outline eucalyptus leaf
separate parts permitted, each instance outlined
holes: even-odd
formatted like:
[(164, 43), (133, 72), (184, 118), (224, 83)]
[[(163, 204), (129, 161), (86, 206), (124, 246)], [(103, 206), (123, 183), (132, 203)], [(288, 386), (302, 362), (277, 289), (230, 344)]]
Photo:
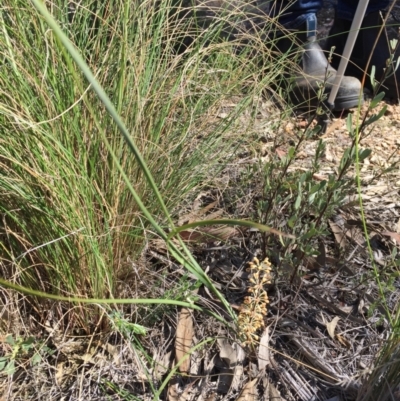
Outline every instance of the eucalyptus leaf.
[(359, 151), (359, 155), (358, 157), (360, 162), (364, 160), (368, 157), (369, 157), (372, 152), (372, 150), (370, 149), (363, 149)]
[(369, 107), (372, 109), (374, 108), (381, 102), (385, 95), (385, 92), (381, 92), (377, 94), (371, 102)]
[(385, 105), (377, 114), (373, 114), (365, 123), (367, 125), (371, 124), (377, 121), (378, 120), (386, 113), (387, 109), (387, 105)]

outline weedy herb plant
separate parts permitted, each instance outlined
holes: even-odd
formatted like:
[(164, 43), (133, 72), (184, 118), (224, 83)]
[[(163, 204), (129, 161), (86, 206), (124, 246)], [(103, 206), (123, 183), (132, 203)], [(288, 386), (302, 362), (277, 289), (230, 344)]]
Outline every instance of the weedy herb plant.
[(4, 373), (8, 375), (12, 375), (16, 372), (18, 365), (33, 366), (40, 364), (45, 357), (53, 354), (55, 350), (52, 350), (46, 345), (32, 337), (25, 338), (19, 337), (14, 338), (14, 336), (10, 334), (6, 336), (3, 346), (6, 350), (3, 356), (0, 357), (0, 372)]
[[(357, 399), (364, 400), (372, 399), (389, 400), (395, 394), (399, 394), (398, 379), (399, 364), (398, 353), (399, 334), (398, 330), (399, 313), (391, 313), (387, 303), (387, 294), (391, 291), (390, 286), (398, 277), (398, 261), (396, 260), (384, 269), (376, 265), (372, 248), (369, 242), (369, 234), (362, 202), (360, 165), (371, 155), (371, 150), (362, 148), (363, 140), (368, 137), (370, 126), (380, 119), (387, 110), (387, 106), (381, 103), (385, 93), (378, 93), (382, 85), (375, 82), (375, 93), (366, 110), (362, 115), (360, 110), (356, 111), (357, 123), (350, 112), (347, 118), (347, 129), (352, 143), (344, 152), (336, 172), (325, 179), (321, 180), (318, 174), (322, 165), (326, 147), (322, 139), (318, 140), (313, 160), (305, 171), (291, 169), (305, 140), (316, 136), (320, 127), (312, 128), (310, 124), (303, 130), (299, 129), (296, 141), (288, 150), (286, 156), (273, 158), (268, 162), (260, 166), (259, 172), (263, 180), (263, 193), (259, 198), (257, 205), (258, 219), (264, 224), (276, 227), (288, 226), (297, 239), (282, 238), (281, 244), (270, 236), (264, 234), (262, 244), (265, 255), (276, 262), (276, 274), (289, 278), (291, 284), (296, 283), (297, 276), (303, 274), (302, 268), (306, 263), (308, 257), (315, 257), (321, 253), (320, 240), (330, 234), (328, 222), (340, 208), (345, 205), (345, 199), (352, 195), (358, 195), (361, 217), (372, 269), (363, 276), (363, 280), (376, 282), (378, 290), (378, 297), (371, 307), (375, 308), (379, 307), (385, 312), (381, 318), (390, 322), (391, 333), (390, 338), (383, 344), (381, 352), (376, 359), (376, 364), (372, 370), (366, 373), (367, 378), (360, 391)], [(378, 178), (398, 168), (398, 162), (393, 162), (373, 177), (368, 184), (372, 184)], [(394, 248), (392, 255), (396, 259), (397, 252)], [(358, 286), (363, 283), (354, 283)]]

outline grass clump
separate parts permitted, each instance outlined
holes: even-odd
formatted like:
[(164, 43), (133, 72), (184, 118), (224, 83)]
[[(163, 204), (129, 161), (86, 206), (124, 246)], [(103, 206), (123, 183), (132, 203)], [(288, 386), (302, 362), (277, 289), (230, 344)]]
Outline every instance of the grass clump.
[[(152, 2), (88, 2), (69, 9), (50, 2), (48, 8), (87, 62), (123, 120), (132, 141), (145, 160), (159, 195), (148, 180), (146, 173), (133, 155), (104, 106), (94, 94), (91, 87), (58, 38), (32, 4), (16, 0), (7, 0), (3, 7), (0, 52), (2, 63), (0, 70), (0, 166), (3, 172), (0, 179), (3, 242), (1, 256), (3, 276), (27, 287), (56, 294), (86, 298), (116, 297), (117, 283), (129, 275), (132, 265), (128, 261), (137, 259), (146, 243), (153, 237), (149, 222), (122, 175), (121, 170), (159, 226), (171, 226), (171, 219), (199, 187), (210, 185), (237, 150), (239, 138), (245, 131), (227, 133), (237, 117), (251, 102), (253, 92), (239, 104), (229, 117), (220, 121), (212, 116), (226, 99), (241, 92), (244, 83), (255, 77), (255, 64), (247, 62), (245, 51), (238, 55), (235, 43), (220, 42), (221, 29), (245, 15), (239, 7), (231, 17), (215, 18), (181, 54), (177, 55), (177, 46), (197, 22), (191, 8), (167, 1), (154, 8)], [(279, 71), (271, 69), (271, 74), (263, 80), (272, 79)], [(190, 15), (182, 24), (181, 13)], [(160, 208), (160, 195), (167, 209)]]

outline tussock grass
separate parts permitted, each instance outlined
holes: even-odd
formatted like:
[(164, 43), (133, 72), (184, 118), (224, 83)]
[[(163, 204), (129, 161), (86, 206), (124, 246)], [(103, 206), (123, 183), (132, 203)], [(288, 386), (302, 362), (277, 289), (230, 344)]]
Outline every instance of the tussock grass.
[[(160, 210), (157, 196), (102, 103), (96, 97), (82, 73), (52, 30), (30, 2), (7, 0), (3, 5), (0, 42), (0, 169), (0, 207), (2, 214), (2, 269), (4, 277), (24, 286), (61, 295), (98, 298), (115, 296), (116, 281), (125, 278), (131, 268), (127, 260), (137, 258), (146, 242), (153, 236), (149, 224), (122, 177), (119, 168), (123, 170), (137, 193), (159, 225), (169, 226), (168, 216)], [(239, 21), (251, 21), (243, 9), (226, 10), (210, 19), (206, 11), (199, 20), (192, 8), (185, 8), (167, 1), (154, 8), (153, 1), (133, 2), (88, 2), (68, 9), (57, 2), (49, 3), (47, 7), (84, 58), (113, 103), (145, 161), (170, 214), (175, 215), (190, 197), (195, 188), (210, 185), (238, 148), (245, 126), (239, 132), (226, 134), (242, 111), (251, 104), (252, 98), (279, 74), (279, 66), (265, 70), (261, 78), (257, 69), (259, 60), (248, 57), (262, 37), (243, 34), (239, 40), (221, 41), (221, 32)], [(231, 115), (222, 121), (211, 117), (224, 100), (242, 91), (249, 83), (251, 90)], [(112, 158), (110, 150), (118, 156), (119, 167)], [(190, 15), (182, 22), (182, 14)]]

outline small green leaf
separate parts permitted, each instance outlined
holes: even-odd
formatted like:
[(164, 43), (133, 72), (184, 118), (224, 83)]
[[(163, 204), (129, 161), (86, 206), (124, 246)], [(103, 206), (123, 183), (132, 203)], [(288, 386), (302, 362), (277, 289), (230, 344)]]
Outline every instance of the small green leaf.
[(57, 351), (54, 349), (49, 348), (48, 346), (44, 345), (42, 348), (42, 353), (44, 353), (51, 356), (52, 355)]
[(398, 57), (396, 63), (395, 69), (393, 70), (397, 71), (399, 67), (400, 63), (400, 57)]
[(312, 186), (309, 192), (310, 195), (315, 193), (319, 190), (320, 186), (320, 184), (315, 184), (317, 185)]
[(385, 105), (377, 114), (373, 114), (365, 123), (367, 125), (371, 124), (380, 119), (385, 113), (387, 109), (387, 105)]
[(310, 228), (310, 230), (305, 234), (303, 238), (306, 239), (313, 237), (317, 232), (318, 231), (314, 228)]
[(290, 228), (293, 228), (297, 220), (297, 216), (296, 215), (292, 215), (294, 216), (290, 217), (287, 223)]
[(5, 367), (7, 363), (8, 359), (7, 357), (0, 357), (0, 371), (2, 371)]
[(364, 160), (368, 157), (369, 157), (372, 152), (372, 150), (370, 149), (363, 149), (359, 151), (359, 160), (360, 162)]
[(352, 119), (352, 115), (353, 114), (349, 113), (346, 120), (346, 125), (347, 129), (351, 135), (353, 132), (353, 126)]
[(370, 79), (371, 85), (374, 90), (375, 88), (377, 83), (375, 79), (376, 72), (376, 68), (373, 64), (371, 68)]
[(300, 176), (298, 186), (300, 188), (302, 183), (304, 183), (305, 182), (307, 178), (307, 174), (305, 173), (304, 173)]
[(8, 375), (12, 375), (14, 374), (16, 370), (15, 365), (15, 361), (13, 360), (11, 360), (7, 365), (4, 370), (4, 373)]
[(313, 193), (309, 195), (308, 200), (309, 204), (312, 204), (314, 201), (317, 194), (318, 193)]
[(327, 182), (324, 180), (317, 184), (312, 187), (309, 192), (311, 194), (318, 192), (325, 187), (325, 186)]
[(288, 158), (291, 159), (293, 158), (295, 153), (295, 149), (294, 147), (290, 147), (288, 151)]
[(297, 198), (294, 205), (295, 210), (297, 210), (300, 208), (301, 202), (301, 198), (302, 200), (301, 194), (298, 194)]
[(29, 351), (33, 346), (36, 340), (34, 339), (36, 338), (30, 337), (28, 339), (24, 340), (21, 344), (22, 349), (25, 351)]
[(7, 335), (6, 338), (6, 343), (13, 346), (15, 345), (15, 341), (12, 335)]
[(38, 353), (36, 353), (32, 356), (31, 361), (31, 365), (34, 366), (38, 365), (42, 360), (42, 358), (40, 354)]
[(138, 324), (132, 323), (128, 323), (127, 326), (128, 329), (135, 334), (142, 335), (146, 335), (147, 333), (147, 331), (145, 327)]
[(370, 105), (370, 109), (371, 109), (375, 108), (384, 97), (385, 96), (385, 92), (381, 92), (377, 94), (371, 102)]

